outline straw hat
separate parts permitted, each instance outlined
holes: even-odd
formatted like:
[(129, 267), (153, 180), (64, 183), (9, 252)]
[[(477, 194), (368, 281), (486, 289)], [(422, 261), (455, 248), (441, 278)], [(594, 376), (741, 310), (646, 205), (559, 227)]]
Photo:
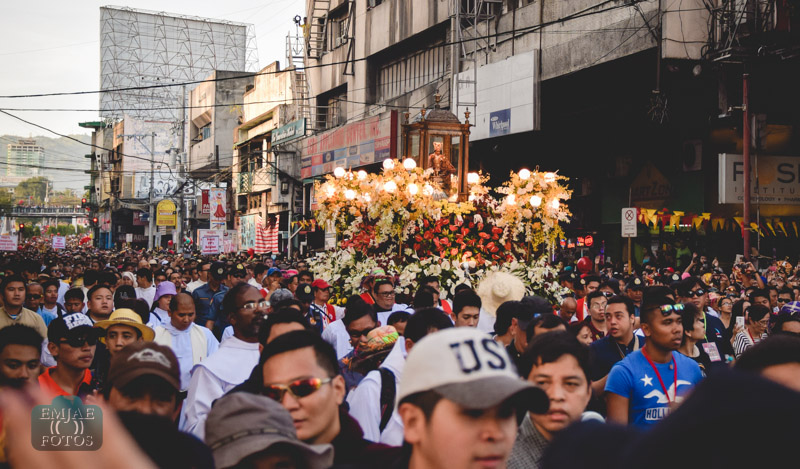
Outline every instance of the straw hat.
[(482, 309), (494, 317), (497, 309), (501, 304), (507, 301), (518, 301), (522, 299), (526, 291), (524, 284), (519, 278), (511, 274), (504, 272), (490, 272), (480, 283), (476, 290), (482, 301)]
[[(144, 341), (152, 341), (154, 337), (154, 330), (143, 324), (141, 317), (137, 313), (130, 309), (126, 308), (121, 308), (112, 312), (108, 320), (96, 322), (94, 326), (107, 330), (110, 327), (116, 325), (122, 325), (132, 327), (140, 331)], [(105, 337), (101, 337), (101, 341), (105, 344)]]

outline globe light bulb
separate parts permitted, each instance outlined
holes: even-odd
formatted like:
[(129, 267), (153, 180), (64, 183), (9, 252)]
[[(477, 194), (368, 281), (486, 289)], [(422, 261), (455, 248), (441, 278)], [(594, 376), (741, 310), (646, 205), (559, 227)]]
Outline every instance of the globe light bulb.
[(359, 170), (357, 174), (358, 179), (361, 180), (365, 180), (367, 177), (367, 172), (363, 170)]
[(555, 182), (556, 178), (556, 177), (555, 173), (550, 172), (546, 172), (544, 176), (544, 181), (547, 183), (551, 183)]
[(530, 170), (524, 168), (520, 170), (518, 174), (520, 179), (524, 181), (524, 180), (528, 180), (530, 178), (531, 174)]
[(347, 189), (344, 193), (344, 195), (347, 200), (351, 200), (355, 199), (356, 195), (356, 193), (355, 191), (351, 189)]
[(535, 207), (539, 207), (540, 206), (542, 202), (542, 198), (537, 195), (533, 195), (535, 196), (531, 196), (530, 201), (531, 206)]
[(417, 194), (419, 191), (419, 190), (418, 186), (414, 183), (410, 183), (407, 187), (408, 193), (413, 196)]
[(554, 199), (551, 203), (551, 207), (554, 209), (559, 209), (560, 205), (560, 203), (558, 199)]
[(387, 159), (383, 161), (383, 168), (387, 170), (391, 170), (394, 169), (394, 161), (390, 159)]
[(467, 174), (467, 183), (470, 184), (478, 184), (480, 180), (478, 173), (472, 172)]
[(516, 205), (516, 198), (515, 194), (509, 194), (506, 199), (506, 201), (507, 205)]
[(393, 193), (397, 188), (397, 186), (395, 182), (391, 180), (387, 181), (384, 185), (384, 190), (389, 193)]
[(334, 176), (337, 178), (342, 178), (345, 174), (345, 169), (341, 167), (336, 167), (333, 172)]
[(409, 171), (413, 170), (417, 166), (415, 160), (411, 158), (407, 158), (403, 161), (403, 165), (405, 169)]

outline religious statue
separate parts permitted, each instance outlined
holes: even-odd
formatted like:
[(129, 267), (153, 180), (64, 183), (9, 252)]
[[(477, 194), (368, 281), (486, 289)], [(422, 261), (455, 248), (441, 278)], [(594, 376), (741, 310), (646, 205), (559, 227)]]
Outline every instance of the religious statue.
[(449, 194), (451, 190), (451, 175), (455, 175), (457, 172), (456, 168), (452, 165), (449, 159), (442, 151), (443, 144), (439, 141), (433, 141), (433, 152), (428, 157), (428, 167), (432, 170), (431, 181), (437, 183), (441, 188), (445, 194)]

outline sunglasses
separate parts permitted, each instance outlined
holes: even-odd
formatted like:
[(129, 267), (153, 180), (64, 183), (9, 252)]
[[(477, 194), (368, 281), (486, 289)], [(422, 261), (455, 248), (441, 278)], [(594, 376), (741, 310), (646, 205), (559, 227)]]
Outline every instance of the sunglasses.
[(360, 330), (348, 330), (348, 334), (349, 334), (351, 338), (359, 338), (363, 336), (367, 336), (374, 328), (365, 328), (365, 329), (358, 331)]
[(782, 303), (786, 303), (792, 301), (792, 300), (788, 298), (784, 298), (778, 297), (777, 300), (777, 302)]
[(277, 402), (282, 402), (286, 392), (289, 392), (294, 398), (301, 398), (309, 396), (321, 388), (323, 385), (331, 382), (332, 378), (323, 379), (317, 378), (298, 379), (287, 385), (269, 385), (264, 387), (262, 391), (263, 395)]
[(660, 310), (663, 316), (668, 316), (674, 313), (679, 313), (684, 310), (684, 305), (680, 303), (673, 305), (664, 305), (660, 306)]
[(242, 309), (250, 310), (259, 308), (260, 309), (265, 309), (269, 307), (270, 306), (270, 302), (265, 300), (262, 300), (258, 302), (248, 302), (241, 306)]
[(699, 297), (705, 294), (706, 293), (703, 289), (700, 289), (696, 290), (688, 292), (687, 297)]
[(82, 347), (86, 343), (90, 346), (95, 346), (98, 341), (97, 335), (93, 334), (87, 334), (78, 336), (68, 337), (59, 341), (60, 345), (65, 343), (72, 347), (77, 348)]

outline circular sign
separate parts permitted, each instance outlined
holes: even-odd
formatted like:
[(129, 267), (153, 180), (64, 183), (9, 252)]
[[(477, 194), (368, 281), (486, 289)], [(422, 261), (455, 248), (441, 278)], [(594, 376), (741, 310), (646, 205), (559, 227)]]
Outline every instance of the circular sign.
[(584, 239), (584, 243), (586, 247), (591, 247), (593, 244), (593, 236), (591, 235), (587, 235)]

